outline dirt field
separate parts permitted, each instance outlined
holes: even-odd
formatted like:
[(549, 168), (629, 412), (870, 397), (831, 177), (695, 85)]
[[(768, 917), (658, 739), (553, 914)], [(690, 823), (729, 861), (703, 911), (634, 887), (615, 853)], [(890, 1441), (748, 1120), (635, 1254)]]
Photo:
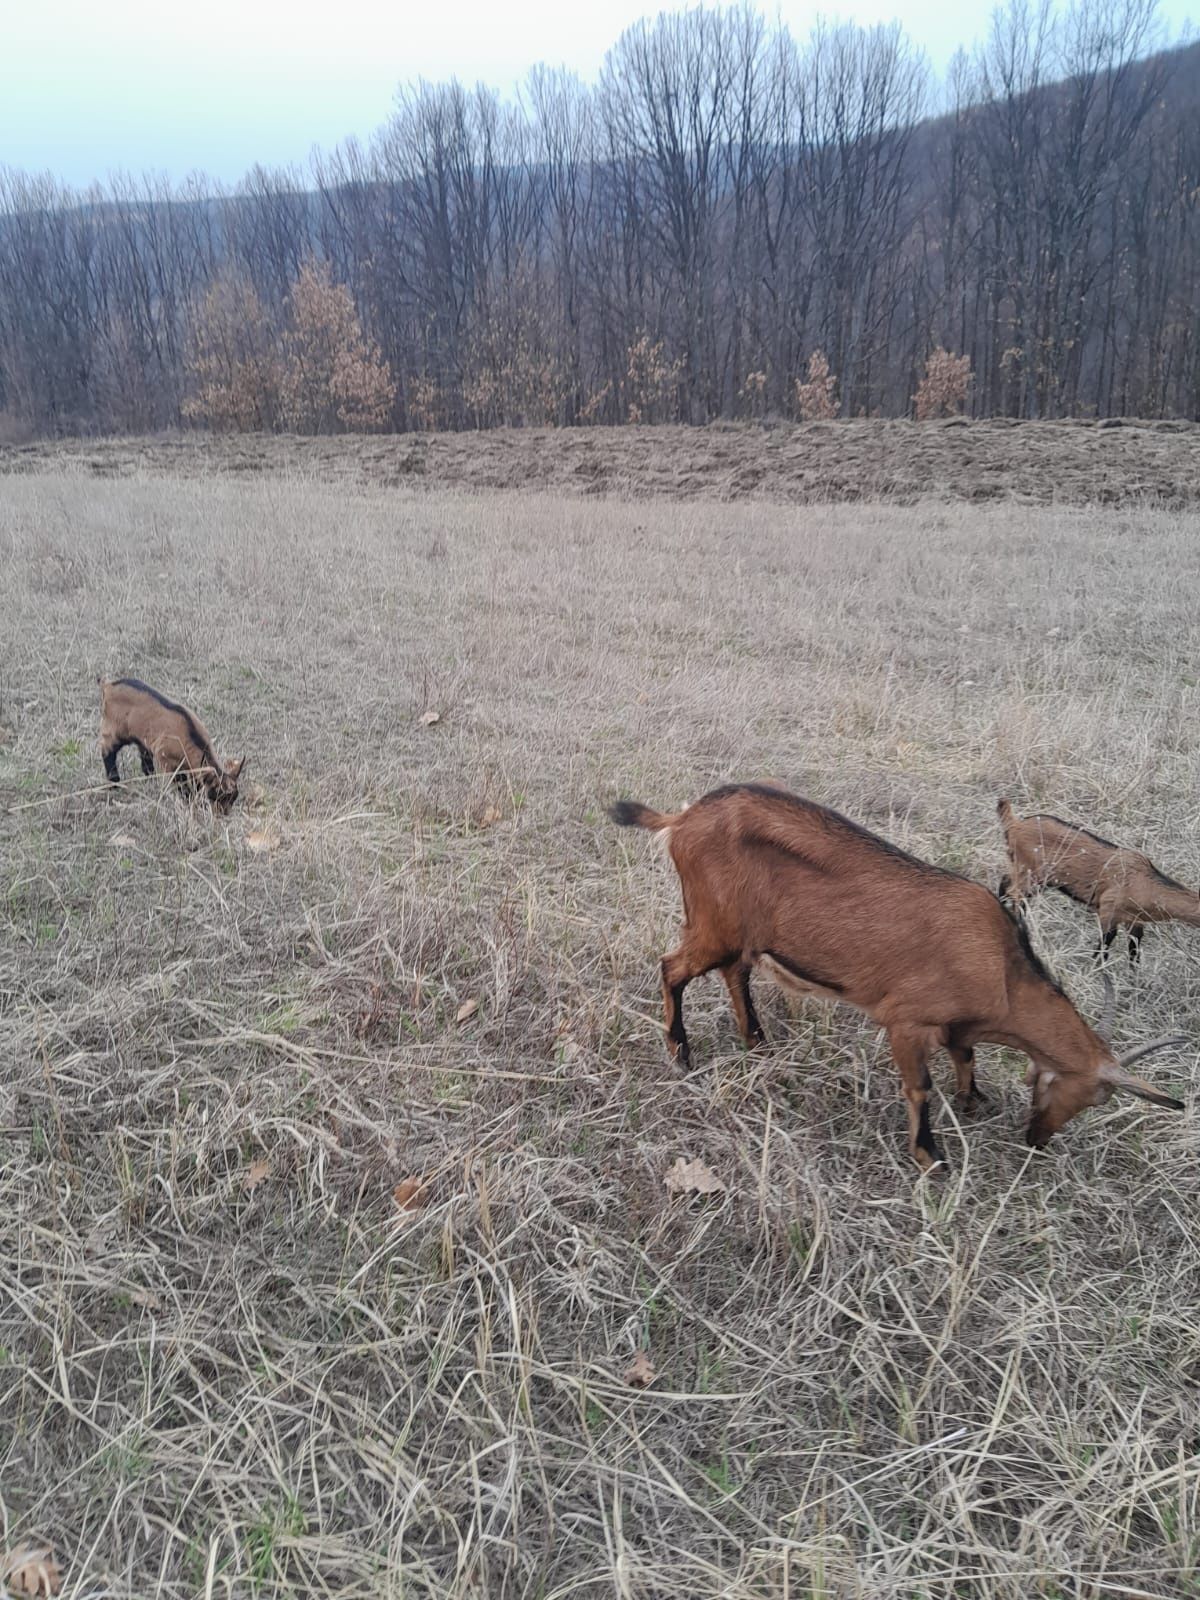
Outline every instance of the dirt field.
[[(931, 1183), (910, 1165), (897, 1077), (873, 1028), (850, 1014), (760, 991), (770, 1050), (743, 1054), (716, 979), (688, 992), (695, 1073), (670, 1068), (660, 1040), (657, 960), (679, 926), (677, 883), (650, 838), (613, 829), (601, 808), (619, 793), (672, 807), (729, 778), (780, 778), (936, 861), (995, 881), (1002, 865), (994, 802), (1001, 791), (1148, 848), (1168, 873), (1200, 883), (1200, 513), (1149, 507), (744, 504), (726, 471), (719, 503), (520, 492), (396, 494), (367, 456), (436, 458), (443, 441), (390, 440), (337, 449), (257, 442), (258, 470), (235, 478), (204, 444), (41, 450), (0, 489), (0, 1547), (46, 1540), (73, 1596), (634, 1597), (638, 1600), (1194, 1597), (1200, 1541), (1200, 1083), (1192, 1048), (1148, 1061), (1147, 1075), (1189, 1103), (1183, 1116), (1124, 1100), (1084, 1114), (1041, 1156), (1024, 1146), (1023, 1059), (981, 1051), (988, 1114), (961, 1127), (939, 1092), (933, 1120), (952, 1172)], [(134, 672), (197, 707), (223, 755), (246, 752), (247, 803), (222, 822), (139, 779), (109, 794), (95, 749), (97, 673)], [(1150, 931), (1139, 978), (1119, 968), (1119, 1041), (1196, 1028), (1198, 932)], [(1089, 917), (1049, 897), (1034, 908), (1033, 937), (1087, 1015), (1099, 1010)], [(1180, 502), (1196, 494), (1177, 467), (1196, 434), (1060, 429), (1052, 437), (1092, 450), (1097, 486), (1131, 440)], [(704, 1162), (722, 1186), (710, 1195), (673, 1194), (664, 1181), (679, 1158)], [(674, 446), (645, 434), (657, 465), (606, 484), (648, 496)], [(598, 433), (554, 444), (559, 484), (571, 452), (618, 450)], [(1008, 489), (1048, 495), (1054, 475), (1021, 483), (1024, 441), (1003, 470)], [(508, 481), (545, 441), (506, 439)], [(655, 1373), (646, 1389), (626, 1377), (640, 1351)], [(956, 452), (978, 431), (927, 433)]]
[(166, 473), (173, 477), (280, 474), (413, 491), (513, 489), (604, 497), (804, 503), (887, 500), (909, 505), (923, 500), (1191, 507), (1200, 503), (1200, 425), (1183, 422), (1018, 423), (1002, 420), (968, 423), (958, 420), (922, 424), (894, 421), (555, 430), (538, 429), (344, 439), (186, 434), (143, 440), (71, 441), (0, 447), (0, 474), (74, 466), (100, 477)]

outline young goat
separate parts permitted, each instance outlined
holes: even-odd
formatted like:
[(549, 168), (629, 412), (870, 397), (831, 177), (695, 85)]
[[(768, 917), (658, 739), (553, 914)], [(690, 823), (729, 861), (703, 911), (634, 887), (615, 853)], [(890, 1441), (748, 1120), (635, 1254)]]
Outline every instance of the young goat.
[(1128, 926), (1128, 953), (1131, 964), (1138, 961), (1145, 923), (1176, 920), (1200, 927), (1200, 895), (1163, 875), (1143, 853), (1118, 845), (1051, 815), (1017, 816), (1007, 798), (1001, 798), (997, 807), (1012, 871), (1002, 879), (998, 893), (1018, 907), (1042, 889), (1054, 889), (1097, 912), (1102, 930), (1096, 959), (1102, 959), (1122, 925)]
[(228, 812), (238, 797), (238, 780), (244, 765), (244, 758), (221, 765), (203, 724), (190, 711), (136, 679), (124, 678), (113, 681), (100, 679), (101, 703), (100, 749), (107, 778), (114, 784), (120, 781), (117, 759), (119, 751), (131, 743), (139, 748), (143, 774), (152, 775), (156, 770), (204, 791), (216, 811)]
[(682, 1015), (682, 993), (692, 979), (716, 968), (725, 980), (738, 1026), (748, 1047), (764, 1041), (748, 985), (750, 970), (760, 961), (784, 988), (835, 1000), (860, 1009), (886, 1030), (908, 1104), (910, 1151), (924, 1169), (943, 1160), (931, 1133), (927, 1099), (931, 1084), (927, 1063), (936, 1049), (946, 1047), (955, 1065), (959, 1106), (970, 1111), (981, 1101), (974, 1077), (974, 1046), (984, 1042), (1010, 1046), (1029, 1055), (1033, 1106), (1026, 1139), (1038, 1148), (1083, 1108), (1105, 1102), (1118, 1088), (1176, 1110), (1183, 1105), (1125, 1070), (1135, 1058), (1184, 1040), (1160, 1039), (1117, 1059), (1102, 1030), (1089, 1028), (1035, 956), (1023, 927), (987, 888), (927, 864), (822, 806), (772, 787), (748, 784), (720, 788), (673, 816), (622, 800), (609, 813), (618, 824), (665, 832), (681, 884), (685, 921), (682, 942), (661, 961), (668, 1049), (687, 1066), (690, 1053)]

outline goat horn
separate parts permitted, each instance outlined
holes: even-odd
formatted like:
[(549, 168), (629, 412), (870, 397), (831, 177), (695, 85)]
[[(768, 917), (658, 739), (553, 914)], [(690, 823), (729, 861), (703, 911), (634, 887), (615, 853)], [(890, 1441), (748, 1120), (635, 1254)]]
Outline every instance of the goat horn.
[(1107, 970), (1102, 970), (1100, 974), (1105, 996), (1103, 1012), (1095, 1030), (1099, 1037), (1107, 1043), (1111, 1042), (1116, 1010), (1116, 991), (1111, 975)]
[(1183, 1046), (1189, 1042), (1186, 1037), (1170, 1035), (1161, 1037), (1138, 1046), (1124, 1053), (1117, 1058), (1120, 1067), (1124, 1070), (1137, 1061), (1152, 1053), (1171, 1047)]

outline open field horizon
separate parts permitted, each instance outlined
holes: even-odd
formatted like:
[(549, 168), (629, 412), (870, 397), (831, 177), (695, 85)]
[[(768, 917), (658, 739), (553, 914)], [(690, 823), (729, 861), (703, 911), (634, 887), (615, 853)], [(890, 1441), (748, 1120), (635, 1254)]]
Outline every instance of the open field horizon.
[[(806, 494), (836, 500), (892, 424), (820, 430), (638, 430), (462, 439), (459, 481), (445, 439), (101, 441), (0, 452), (0, 1060), (0, 1547), (49, 1542), (71, 1596), (279, 1595), (804, 1600), (1171, 1600), (1200, 1593), (1200, 1242), (1196, 1046), (1147, 1064), (1183, 1115), (1121, 1100), (1082, 1115), (1040, 1156), (1024, 1146), (1024, 1058), (980, 1051), (986, 1115), (957, 1124), (948, 1060), (934, 1062), (933, 1122), (951, 1172), (929, 1183), (910, 1166), (898, 1077), (874, 1028), (847, 1011), (791, 1002), (756, 979), (769, 1048), (743, 1054), (716, 978), (688, 991), (694, 1073), (671, 1068), (662, 1045), (657, 960), (679, 928), (678, 883), (659, 849), (604, 819), (618, 794), (671, 807), (729, 779), (776, 778), (934, 861), (996, 884), (1002, 865), (996, 796), (1080, 819), (1200, 884), (1200, 511), (1189, 473), (1200, 429), (915, 427), (888, 446), (863, 504), (783, 504)], [(222, 756), (247, 755), (242, 804), (221, 820), (140, 779), (107, 793), (96, 745), (96, 676), (135, 673), (198, 711)], [(1138, 975), (1117, 966), (1119, 1041), (1197, 1030), (1196, 931), (1151, 928)], [(1033, 941), (1088, 1017), (1099, 1011), (1094, 919), (1050, 895), (1031, 908)], [(722, 1187), (689, 1197), (664, 1182), (677, 1160), (704, 1161)], [(987, 441), (996, 503), (966, 504), (972, 449)], [(775, 467), (766, 452), (826, 448), (837, 455)], [(426, 461), (419, 487), (396, 466), (402, 450)], [(626, 1377), (642, 1350), (656, 1373), (646, 1389)]]

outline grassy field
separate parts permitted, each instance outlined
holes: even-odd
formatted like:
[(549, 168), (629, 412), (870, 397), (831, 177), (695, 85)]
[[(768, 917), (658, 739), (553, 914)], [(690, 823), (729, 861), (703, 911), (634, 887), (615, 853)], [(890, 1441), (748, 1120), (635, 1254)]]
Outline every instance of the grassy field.
[[(0, 487), (0, 1548), (45, 1540), (72, 1596), (536, 1597), (1089, 1600), (1200, 1594), (1200, 1173), (1194, 1051), (1155, 1058), (1147, 1073), (1190, 1101), (1183, 1117), (1124, 1100), (1083, 1115), (1041, 1156), (1024, 1147), (1024, 1060), (981, 1051), (988, 1115), (958, 1126), (948, 1061), (937, 1062), (934, 1123), (953, 1170), (930, 1183), (910, 1166), (898, 1080), (876, 1031), (856, 1016), (760, 990), (770, 1050), (745, 1056), (715, 977), (689, 991), (694, 1074), (670, 1068), (660, 1039), (657, 961), (679, 926), (674, 873), (647, 836), (614, 830), (602, 810), (619, 793), (671, 808), (730, 778), (776, 777), (938, 862), (996, 882), (1002, 863), (994, 800), (1003, 791), (1144, 847), (1175, 877), (1200, 883), (1200, 514), (1190, 511), (948, 504), (784, 505), (403, 489), (288, 472), (96, 475), (50, 457)], [(95, 676), (129, 671), (195, 705), (223, 756), (246, 752), (245, 804), (221, 821), (142, 780), (103, 791)], [(1119, 1041), (1196, 1026), (1197, 934), (1152, 929), (1138, 978), (1119, 968)], [(1089, 917), (1049, 897), (1033, 910), (1033, 938), (1087, 1015), (1100, 1009)], [(688, 1196), (664, 1182), (678, 1158), (705, 1162), (723, 1187)], [(643, 1389), (626, 1376), (641, 1351), (655, 1374)]]

